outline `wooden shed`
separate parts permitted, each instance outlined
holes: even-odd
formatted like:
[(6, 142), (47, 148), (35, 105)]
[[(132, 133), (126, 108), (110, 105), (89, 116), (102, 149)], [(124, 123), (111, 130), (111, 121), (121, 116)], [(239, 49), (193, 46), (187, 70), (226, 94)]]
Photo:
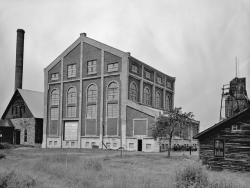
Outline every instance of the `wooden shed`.
[(221, 121), (213, 126), (194, 136), (195, 139), (198, 139), (199, 147), (199, 156), (203, 163), (209, 166), (214, 169), (227, 169), (235, 171), (250, 171), (250, 105), (246, 109), (225, 120)]

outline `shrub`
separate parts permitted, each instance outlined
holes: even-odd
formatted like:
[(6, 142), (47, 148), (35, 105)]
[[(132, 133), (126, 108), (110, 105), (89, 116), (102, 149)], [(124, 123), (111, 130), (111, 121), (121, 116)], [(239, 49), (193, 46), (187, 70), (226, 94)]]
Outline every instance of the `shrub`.
[(0, 187), (3, 188), (25, 188), (34, 187), (36, 185), (36, 181), (31, 177), (26, 175), (25, 177), (24, 175), (14, 172), (15, 171), (10, 171), (12, 172), (4, 173), (0, 174)]
[(84, 160), (84, 167), (87, 171), (88, 170), (92, 169), (98, 171), (102, 170), (102, 162), (101, 164), (100, 160), (96, 159), (88, 159)]
[(5, 158), (5, 154), (0, 154), (0, 159), (4, 159)]
[(183, 169), (176, 172), (176, 187), (179, 188), (190, 188), (188, 187), (197, 188), (202, 188), (207, 186), (208, 184), (208, 177), (205, 171), (201, 165), (199, 164), (191, 163)]

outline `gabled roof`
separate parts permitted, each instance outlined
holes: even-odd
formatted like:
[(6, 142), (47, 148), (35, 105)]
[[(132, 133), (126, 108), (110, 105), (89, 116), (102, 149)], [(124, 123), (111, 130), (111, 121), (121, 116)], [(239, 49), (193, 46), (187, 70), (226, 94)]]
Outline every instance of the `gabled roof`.
[(193, 137), (194, 139), (198, 139), (202, 136), (203, 136), (208, 133), (217, 128), (222, 126), (231, 121), (242, 115), (246, 113), (249, 113), (250, 111), (250, 107), (249, 107), (245, 109), (231, 117), (221, 121), (205, 130), (201, 132)]
[(44, 98), (44, 93), (42, 92), (35, 91), (22, 89), (18, 89), (18, 90), (20, 94), (24, 100), (26, 104), (35, 118), (43, 118), (43, 114)]
[(13, 95), (5, 111), (2, 116), (2, 118), (4, 117), (7, 112), (7, 111), (17, 92), (20, 94), (27, 106), (32, 114), (34, 118), (43, 118), (43, 110), (44, 102), (43, 104), (44, 98), (44, 93), (42, 92), (35, 91), (23, 89), (17, 89)]

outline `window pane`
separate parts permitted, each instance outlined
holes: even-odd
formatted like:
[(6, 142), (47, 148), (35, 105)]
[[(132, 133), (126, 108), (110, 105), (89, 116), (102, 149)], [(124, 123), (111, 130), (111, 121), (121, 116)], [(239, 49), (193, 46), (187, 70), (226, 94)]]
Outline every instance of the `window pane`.
[(111, 63), (109, 64), (108, 65), (108, 72), (118, 71), (118, 63)]
[(77, 97), (76, 88), (73, 87), (68, 90), (67, 99), (67, 104), (76, 104), (77, 102)]
[(88, 74), (91, 74), (96, 73), (96, 67), (97, 61), (96, 60), (92, 60), (87, 62), (88, 70)]
[(59, 108), (58, 107), (54, 107), (52, 108), (51, 109), (51, 120), (58, 120), (59, 118)]
[(68, 65), (68, 78), (75, 77), (76, 75), (76, 65), (74, 64), (72, 65)]
[(96, 102), (97, 100), (97, 89), (96, 85), (92, 85), (90, 86), (89, 87), (87, 93), (87, 101), (90, 102)]
[(156, 92), (156, 99), (155, 103), (156, 101), (156, 106), (157, 108), (161, 108), (161, 94), (158, 92)]
[(53, 90), (51, 94), (51, 105), (59, 105), (59, 90), (57, 89), (55, 90)]
[(91, 105), (87, 106), (87, 119), (96, 119), (97, 115), (97, 111), (96, 113), (97, 108), (96, 110), (96, 105)]
[(150, 89), (147, 87), (145, 87), (144, 90), (144, 104), (151, 105), (151, 96)]
[(67, 117), (76, 117), (76, 107), (74, 106), (71, 106), (67, 107)]
[(137, 101), (137, 93), (138, 93), (136, 85), (133, 81), (130, 85), (129, 96), (129, 98), (133, 101)]
[(118, 104), (108, 104), (107, 109), (107, 114), (108, 118), (117, 118), (119, 114)]
[(111, 83), (108, 87), (108, 92), (107, 96), (108, 100), (118, 100), (118, 96), (119, 92), (118, 94), (118, 88), (117, 84), (113, 82), (114, 83)]

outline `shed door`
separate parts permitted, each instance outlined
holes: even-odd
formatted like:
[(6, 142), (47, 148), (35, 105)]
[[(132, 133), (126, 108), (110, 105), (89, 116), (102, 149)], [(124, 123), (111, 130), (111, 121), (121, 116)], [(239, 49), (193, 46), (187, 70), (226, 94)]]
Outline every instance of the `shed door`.
[(20, 143), (20, 130), (15, 130), (15, 144), (19, 145)]

